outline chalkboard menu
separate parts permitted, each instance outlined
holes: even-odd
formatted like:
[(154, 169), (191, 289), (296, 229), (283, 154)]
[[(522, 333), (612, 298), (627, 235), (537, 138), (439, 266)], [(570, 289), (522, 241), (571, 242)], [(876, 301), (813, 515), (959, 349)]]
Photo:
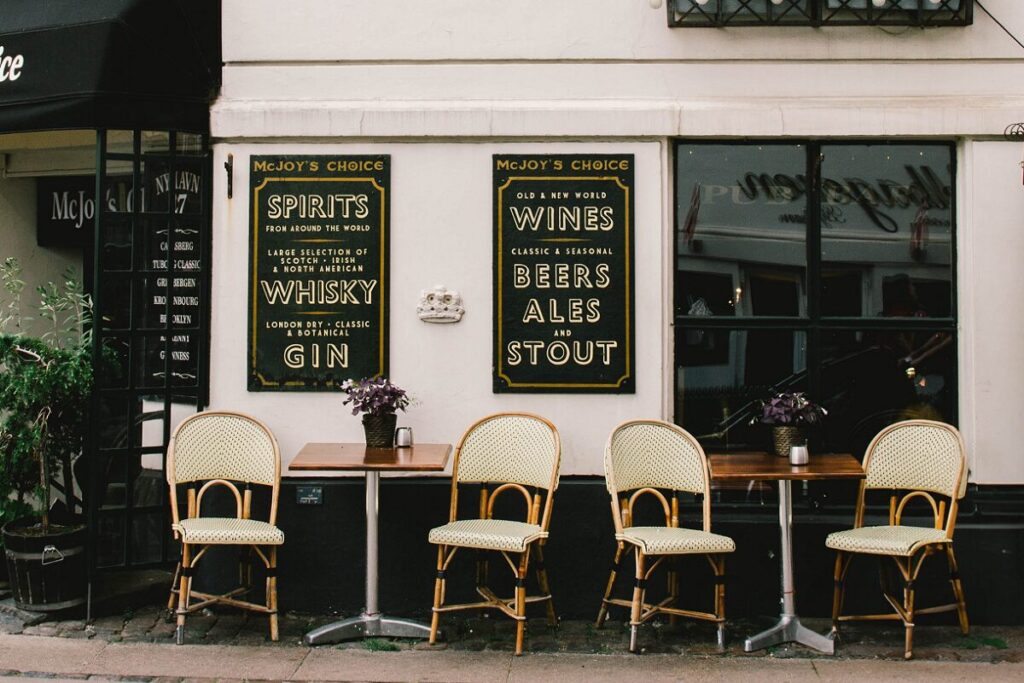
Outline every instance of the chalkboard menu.
[(633, 285), (633, 154), (616, 155), (497, 155), (493, 156), (494, 218), (494, 339), (493, 386), (495, 392), (584, 392), (629, 393), (635, 392)]
[[(140, 210), (154, 213), (141, 220), (144, 228), (140, 235), (146, 268), (156, 272), (143, 277), (146, 326), (150, 328), (171, 328), (170, 340), (164, 335), (146, 335), (144, 342), (141, 387), (163, 386), (165, 373), (170, 373), (169, 385), (177, 387), (195, 387), (198, 383), (199, 343), (200, 335), (190, 331), (200, 327), (203, 283), (203, 242), (203, 176), (206, 159), (178, 158), (173, 165), (166, 159), (146, 158)], [(132, 240), (118, 241), (119, 222), (111, 218), (114, 227), (104, 236), (103, 247), (107, 264), (116, 262), (115, 251), (130, 251)], [(123, 188), (126, 182), (114, 179), (105, 190), (107, 210), (123, 213), (132, 212), (130, 205), (113, 191)]]
[(250, 255), (248, 383), (249, 391), (327, 391), (335, 389), (346, 379), (378, 376), (387, 374), (388, 326), (387, 311), (390, 161), (390, 156), (322, 156), (252, 156), (250, 162), (251, 216)]

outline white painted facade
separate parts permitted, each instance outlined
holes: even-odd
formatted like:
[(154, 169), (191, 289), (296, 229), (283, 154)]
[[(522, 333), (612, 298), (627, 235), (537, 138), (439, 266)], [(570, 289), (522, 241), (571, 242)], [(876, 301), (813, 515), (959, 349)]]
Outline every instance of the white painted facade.
[[(957, 184), (960, 426), (968, 442), (973, 482), (1024, 484), (1024, 467), (1015, 432), (1017, 406), (1024, 404), (1024, 304), (1020, 304), (1024, 193), (1019, 165), (1022, 145), (1000, 141), (1005, 126), (1024, 119), (1024, 51), (978, 9), (972, 26), (940, 29), (800, 28), (669, 29), (664, 12), (641, 0), (381, 3), (329, 0), (223, 0), (223, 88), (210, 113), (215, 156), (211, 406), (249, 411), (266, 420), (279, 436), (287, 462), (305, 441), (361, 440), (361, 426), (335, 395), (320, 393), (248, 393), (245, 366), (249, 203), (246, 159), (255, 154), (390, 154), (392, 167), (391, 376), (420, 400), (399, 423), (412, 426), (419, 441), (454, 441), (473, 419), (496, 410), (519, 409), (543, 413), (559, 427), (564, 445), (563, 475), (599, 475), (604, 440), (615, 423), (636, 416), (672, 418), (672, 254), (674, 249), (672, 143), (673, 138), (814, 137), (957, 140)], [(492, 257), (491, 155), (498, 153), (635, 153), (636, 157), (636, 395), (500, 395), (491, 393)], [(425, 325), (414, 313), (420, 291), (441, 283), (462, 293), (467, 315), (456, 325)], [(1024, 36), (1024, 5), (1016, 0), (987, 0), (986, 5), (1015, 35)], [(228, 200), (223, 165), (230, 153), (234, 160), (234, 197)]]

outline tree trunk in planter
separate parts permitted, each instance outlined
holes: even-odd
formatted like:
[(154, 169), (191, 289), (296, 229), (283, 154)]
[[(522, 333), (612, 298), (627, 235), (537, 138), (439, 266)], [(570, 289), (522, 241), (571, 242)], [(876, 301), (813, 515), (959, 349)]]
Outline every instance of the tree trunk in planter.
[(782, 426), (774, 426), (772, 430), (775, 454), (779, 457), (789, 457), (791, 445), (802, 445), (804, 441), (799, 427), (790, 425), (784, 425)]
[(86, 591), (86, 561), (85, 546), (87, 534), (85, 525), (61, 525), (51, 524), (48, 533), (44, 533), (35, 518), (22, 518), (9, 523), (2, 529), (10, 585), (17, 607), (25, 610), (45, 612), (62, 610), (84, 604)]
[(393, 447), (395, 429), (397, 421), (397, 414), (376, 415), (364, 414), (362, 420), (365, 434), (366, 444), (369, 447), (389, 448)]

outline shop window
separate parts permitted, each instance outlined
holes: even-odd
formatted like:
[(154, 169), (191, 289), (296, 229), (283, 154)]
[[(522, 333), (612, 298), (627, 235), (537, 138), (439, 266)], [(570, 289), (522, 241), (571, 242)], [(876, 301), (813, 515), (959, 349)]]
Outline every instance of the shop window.
[(830, 411), (827, 421), (812, 434), (812, 449), (861, 453), (869, 438), (887, 423), (921, 416), (956, 423), (956, 372), (954, 146), (946, 143), (846, 143), (809, 141), (799, 143), (678, 143), (676, 150), (676, 421), (697, 436), (708, 450), (764, 448), (769, 430), (754, 424), (756, 401), (779, 391), (804, 391)]
[(772, 26), (916, 26), (920, 27), (965, 26), (972, 24), (973, 0), (671, 0), (668, 4), (669, 27)]

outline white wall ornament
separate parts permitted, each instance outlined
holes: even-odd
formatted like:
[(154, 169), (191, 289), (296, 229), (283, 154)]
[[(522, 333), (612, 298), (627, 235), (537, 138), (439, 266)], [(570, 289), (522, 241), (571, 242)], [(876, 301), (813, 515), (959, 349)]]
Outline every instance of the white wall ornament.
[(462, 305), (462, 297), (458, 291), (448, 289), (442, 285), (437, 285), (431, 290), (422, 290), (420, 302), (417, 307), (417, 315), (422, 321), (432, 323), (456, 323), (460, 321), (465, 311)]

